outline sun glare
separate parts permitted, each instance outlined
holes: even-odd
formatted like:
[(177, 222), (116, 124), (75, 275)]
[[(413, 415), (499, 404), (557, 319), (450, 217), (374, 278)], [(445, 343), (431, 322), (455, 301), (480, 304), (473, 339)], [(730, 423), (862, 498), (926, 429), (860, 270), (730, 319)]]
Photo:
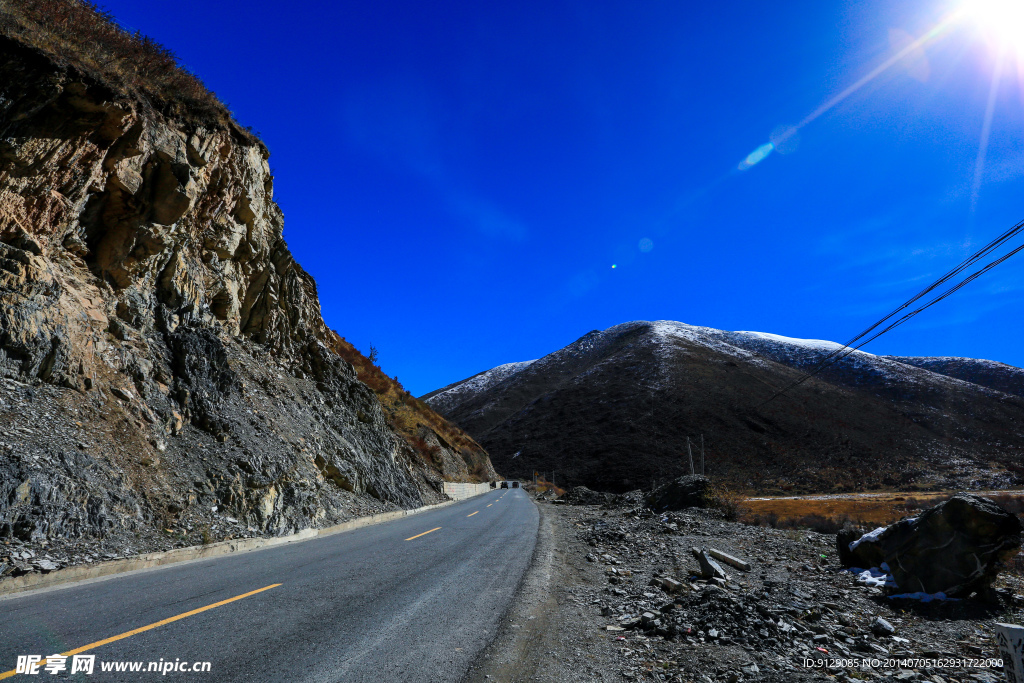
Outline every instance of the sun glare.
[(1011, 49), (1019, 53), (1024, 52), (1024, 0), (967, 0), (962, 8), (967, 16), (974, 20), (987, 37), (1001, 49)]

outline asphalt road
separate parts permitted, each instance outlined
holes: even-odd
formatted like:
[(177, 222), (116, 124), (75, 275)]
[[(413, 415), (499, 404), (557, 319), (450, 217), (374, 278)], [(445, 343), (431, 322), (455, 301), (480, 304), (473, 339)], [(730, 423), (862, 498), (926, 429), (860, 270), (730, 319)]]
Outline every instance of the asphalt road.
[[(0, 675), (15, 668), (17, 656), (65, 653), (99, 642), (80, 654), (95, 655), (94, 673), (69, 675), (73, 658), (67, 657), (66, 670), (51, 676), (42, 668), (37, 676), (13, 675), (9, 680), (153, 681), (164, 680), (216, 682), (459, 681), (478, 652), (491, 641), (529, 563), (537, 540), (538, 511), (525, 492), (519, 489), (497, 490), (453, 505), (388, 523), (284, 546), (124, 575), (108, 580), (0, 600)], [(208, 672), (146, 670), (150, 662), (184, 662), (210, 662)], [(103, 663), (143, 661), (141, 673), (101, 672)], [(104, 641), (174, 617), (180, 618), (111, 642)], [(217, 605), (184, 617), (179, 616), (212, 605)]]

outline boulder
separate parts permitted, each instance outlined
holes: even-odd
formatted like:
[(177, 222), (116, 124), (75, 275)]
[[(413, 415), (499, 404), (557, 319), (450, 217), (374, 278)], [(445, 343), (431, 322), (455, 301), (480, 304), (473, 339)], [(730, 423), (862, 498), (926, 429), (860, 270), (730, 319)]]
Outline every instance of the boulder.
[(879, 566), (885, 562), (901, 592), (944, 593), (951, 597), (964, 596), (987, 589), (1005, 561), (1017, 553), (1021, 544), (1022, 526), (1018, 518), (991, 501), (972, 494), (961, 493), (914, 518), (905, 519), (883, 529), (877, 529), (848, 545), (849, 553), (845, 557), (847, 566)]
[(849, 529), (841, 529), (837, 535), (837, 548), (840, 562), (844, 567), (868, 569), (874, 567), (878, 567), (886, 561), (880, 545), (874, 542), (880, 533), (885, 532), (885, 527), (880, 527), (866, 534)]
[(895, 627), (889, 622), (882, 617), (876, 616), (870, 623), (869, 628), (875, 635), (881, 637), (895, 635)]
[(647, 496), (646, 502), (649, 507), (656, 512), (671, 510), (679, 510), (692, 507), (708, 507), (711, 500), (711, 488), (710, 481), (707, 477), (700, 475), (686, 475), (657, 488)]

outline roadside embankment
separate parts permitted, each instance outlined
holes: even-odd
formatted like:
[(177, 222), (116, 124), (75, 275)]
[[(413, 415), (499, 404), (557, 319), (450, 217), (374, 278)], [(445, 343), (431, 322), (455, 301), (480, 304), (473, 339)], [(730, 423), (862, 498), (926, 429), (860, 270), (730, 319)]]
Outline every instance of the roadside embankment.
[(131, 557), (81, 566), (70, 567), (46, 573), (32, 573), (0, 580), (0, 597), (67, 584), (90, 580), (99, 580), (123, 573), (157, 568), (162, 566), (184, 562), (208, 559), (234, 553), (246, 552), (299, 542), (391, 521), (450, 505), (460, 500), (486, 492), (482, 488), (480, 492), (437, 504), (406, 510), (387, 512), (358, 518), (339, 524), (319, 529), (305, 529), (296, 533), (278, 537), (263, 537), (236, 539), (199, 546), (194, 546), (161, 552), (143, 554)]

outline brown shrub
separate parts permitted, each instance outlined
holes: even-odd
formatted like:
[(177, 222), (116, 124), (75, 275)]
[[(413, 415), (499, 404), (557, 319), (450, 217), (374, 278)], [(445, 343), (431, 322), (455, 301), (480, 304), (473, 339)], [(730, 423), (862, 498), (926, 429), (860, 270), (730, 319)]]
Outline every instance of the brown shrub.
[(816, 513), (811, 513), (799, 516), (782, 518), (774, 512), (746, 515), (740, 520), (744, 523), (757, 526), (764, 526), (776, 529), (805, 529), (819, 533), (834, 534), (845, 527), (861, 528), (865, 526), (862, 522), (852, 519), (849, 515), (843, 514), (828, 516)]
[(720, 510), (724, 515), (727, 520), (734, 521), (739, 519), (749, 511), (745, 504), (746, 500), (745, 496), (723, 484), (718, 483), (712, 486), (709, 493), (708, 500), (709, 507)]

